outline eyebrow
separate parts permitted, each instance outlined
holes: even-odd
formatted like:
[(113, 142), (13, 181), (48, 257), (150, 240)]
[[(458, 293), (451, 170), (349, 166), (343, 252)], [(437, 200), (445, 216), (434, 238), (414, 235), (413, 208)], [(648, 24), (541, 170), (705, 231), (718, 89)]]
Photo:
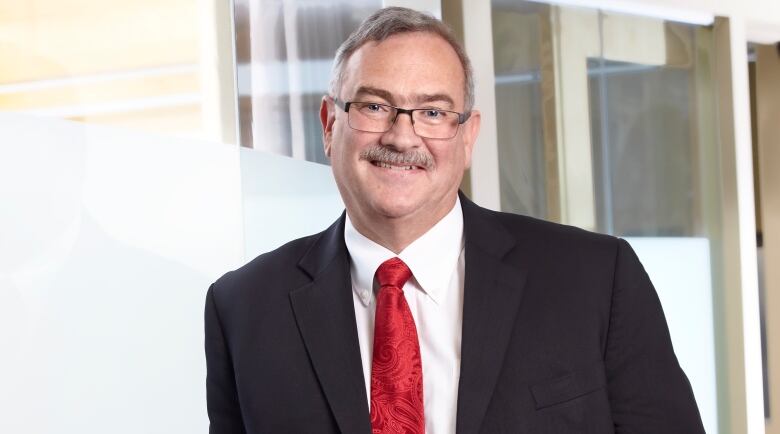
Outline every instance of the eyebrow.
[(454, 107), (454, 101), (449, 95), (440, 93), (438, 94), (421, 94), (414, 97), (416, 104), (428, 103), (433, 102), (444, 102), (448, 104), (450, 109)]
[[(420, 104), (434, 102), (443, 102), (449, 105), (449, 108), (454, 107), (454, 101), (449, 95), (442, 93), (438, 93), (434, 94), (414, 94), (411, 99), (416, 104)], [(395, 99), (390, 91), (370, 86), (360, 86), (355, 93), (356, 98), (362, 95), (372, 95), (383, 99), (393, 105), (396, 104)]]
[(391, 104), (395, 104), (394, 99), (392, 95), (389, 91), (382, 89), (369, 86), (360, 86), (357, 90), (355, 94), (355, 98), (361, 95), (370, 95), (379, 97), (387, 101)]

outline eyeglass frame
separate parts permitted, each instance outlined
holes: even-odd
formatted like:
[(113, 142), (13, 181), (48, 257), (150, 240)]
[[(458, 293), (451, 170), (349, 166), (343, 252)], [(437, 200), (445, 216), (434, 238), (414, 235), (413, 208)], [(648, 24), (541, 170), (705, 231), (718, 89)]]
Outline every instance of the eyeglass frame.
[[(331, 97), (335, 105), (345, 111), (348, 116), (348, 123), (349, 127), (357, 131), (373, 133), (385, 133), (393, 127), (400, 114), (408, 114), (412, 123), (413, 132), (420, 137), (435, 140), (448, 140), (453, 138), (457, 135), (460, 126), (470, 119), (471, 111), (462, 113), (458, 111), (429, 108), (422, 108), (406, 109), (383, 103), (364, 101), (344, 101), (336, 97)], [(349, 108), (354, 103), (382, 105), (394, 109), (396, 112), (395, 116), (387, 129), (383, 131), (367, 131), (354, 128), (349, 121)], [(454, 134), (449, 137), (444, 137), (436, 138), (419, 135), (414, 127), (414, 121), (413, 112), (422, 110), (436, 110), (442, 112), (458, 114), (458, 122)]]

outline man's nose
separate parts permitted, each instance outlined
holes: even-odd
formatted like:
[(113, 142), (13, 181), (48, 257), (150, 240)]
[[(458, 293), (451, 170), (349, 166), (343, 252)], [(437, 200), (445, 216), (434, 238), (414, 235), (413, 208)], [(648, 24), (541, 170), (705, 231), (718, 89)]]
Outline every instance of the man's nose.
[(411, 113), (398, 113), (394, 122), (390, 129), (383, 135), (382, 139), (383, 144), (393, 147), (400, 151), (410, 148), (420, 146), (421, 140), (419, 136), (415, 132)]

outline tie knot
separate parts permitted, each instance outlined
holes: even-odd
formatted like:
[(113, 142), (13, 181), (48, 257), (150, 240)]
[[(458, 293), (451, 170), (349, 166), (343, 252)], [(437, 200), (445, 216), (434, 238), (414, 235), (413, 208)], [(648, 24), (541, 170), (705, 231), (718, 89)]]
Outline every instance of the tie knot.
[(408, 266), (398, 257), (394, 257), (382, 263), (378, 268), (376, 273), (376, 277), (381, 287), (388, 286), (393, 286), (402, 289), (404, 285), (411, 276), (412, 274)]

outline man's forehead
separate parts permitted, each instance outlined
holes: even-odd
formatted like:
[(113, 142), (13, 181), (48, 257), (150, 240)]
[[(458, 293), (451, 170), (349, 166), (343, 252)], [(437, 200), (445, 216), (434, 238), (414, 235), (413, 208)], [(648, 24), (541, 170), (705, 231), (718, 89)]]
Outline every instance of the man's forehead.
[(435, 103), (442, 103), (449, 108), (454, 108), (455, 104), (455, 96), (444, 90), (437, 92), (413, 92), (406, 94), (398, 95), (386, 89), (368, 84), (369, 85), (359, 85), (355, 90), (353, 96), (358, 99), (370, 98), (383, 100), (393, 104), (398, 104), (409, 103), (414, 104)]

